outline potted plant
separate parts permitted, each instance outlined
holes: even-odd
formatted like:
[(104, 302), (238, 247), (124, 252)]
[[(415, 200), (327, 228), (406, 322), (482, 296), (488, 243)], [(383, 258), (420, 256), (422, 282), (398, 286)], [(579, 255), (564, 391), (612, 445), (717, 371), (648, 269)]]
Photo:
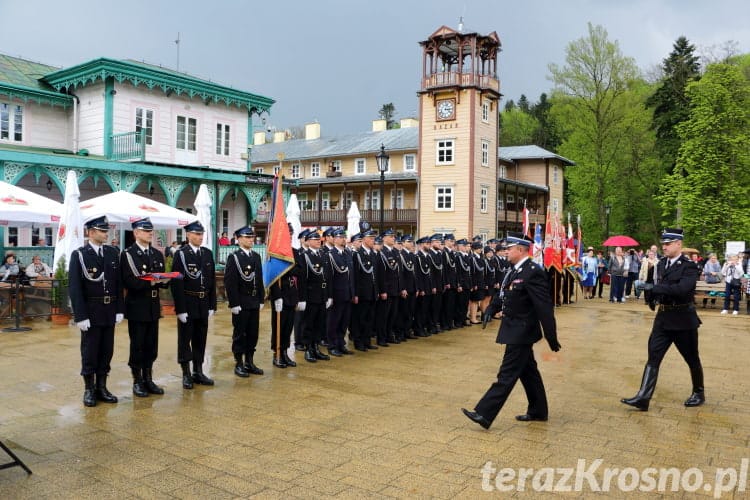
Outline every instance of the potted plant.
[[(159, 292), (160, 294), (160, 302), (162, 313), (162, 315), (174, 315), (175, 311), (174, 300), (171, 292), (171, 288), (161, 288)], [(173, 264), (173, 256), (171, 255), (165, 258), (165, 272), (171, 272)]]
[(64, 256), (57, 263), (52, 284), (51, 295), (51, 319), (54, 324), (64, 325), (68, 325), (72, 316), (70, 312), (68, 290), (68, 272), (66, 269), (66, 260)]

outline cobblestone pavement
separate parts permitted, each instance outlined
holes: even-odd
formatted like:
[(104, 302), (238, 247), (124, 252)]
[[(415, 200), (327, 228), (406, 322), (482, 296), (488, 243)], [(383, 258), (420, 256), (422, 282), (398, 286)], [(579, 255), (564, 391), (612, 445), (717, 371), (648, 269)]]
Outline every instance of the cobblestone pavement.
[[(519, 424), (513, 416), (525, 412), (525, 395), (519, 384), (489, 432), (463, 417), (459, 407), (472, 408), (496, 375), (503, 348), (494, 344), (497, 321), (484, 331), (476, 326), (365, 353), (308, 364), (297, 354), (298, 368), (272, 368), (269, 349), (270, 311), (264, 309), (257, 363), (266, 373), (243, 380), (233, 375), (230, 313), (223, 308), (210, 326), (207, 373), (216, 379), (216, 386), (183, 390), (176, 355), (176, 319), (162, 319), (159, 358), (154, 368), (154, 379), (167, 390), (165, 396), (133, 397), (127, 360), (128, 340), (126, 324), (118, 325), (110, 388), (120, 399), (120, 404), (85, 408), (81, 403), (83, 384), (79, 372), (79, 333), (72, 327), (54, 327), (42, 320), (31, 322), (32, 332), (0, 334), (0, 439), (34, 470), (30, 477), (17, 467), (0, 471), (0, 498), (299, 498), (324, 497), (361, 498), (474, 498), (499, 494), (496, 488), (508, 486), (512, 496), (536, 497), (540, 488), (555, 486), (563, 476), (546, 477), (543, 467), (576, 468), (583, 459), (587, 470), (602, 458), (593, 478), (584, 476), (578, 492), (574, 479), (556, 486), (573, 488), (567, 497), (594, 497), (593, 488), (604, 488), (604, 468), (618, 468), (607, 495), (614, 497), (643, 495), (638, 491), (626, 493), (631, 483), (647, 487), (645, 467), (697, 468), (706, 484), (695, 483), (697, 473), (683, 475), (681, 488), (667, 496), (713, 495), (716, 468), (735, 468), (741, 481), (743, 459), (747, 459), (750, 430), (750, 316), (720, 316), (717, 310), (702, 310), (701, 353), (705, 370), (707, 403), (703, 407), (688, 409), (681, 404), (691, 391), (689, 371), (674, 347), (667, 353), (649, 413), (633, 411), (618, 401), (637, 392), (646, 355), (646, 343), (653, 315), (642, 303), (610, 304), (602, 300), (580, 300), (577, 304), (556, 309), (562, 352), (552, 354), (544, 341), (535, 348), (550, 400), (550, 421)], [(520, 468), (533, 468), (528, 478), (496, 482), (494, 471), (507, 467), (521, 475)], [(739, 484), (721, 498), (746, 497)], [(722, 484), (728, 487), (732, 474), (722, 471)]]

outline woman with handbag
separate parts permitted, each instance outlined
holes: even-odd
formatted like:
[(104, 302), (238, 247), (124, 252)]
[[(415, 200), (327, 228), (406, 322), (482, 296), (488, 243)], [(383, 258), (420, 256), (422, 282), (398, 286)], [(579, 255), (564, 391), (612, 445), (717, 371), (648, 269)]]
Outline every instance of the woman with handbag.
[(741, 280), (743, 273), (738, 258), (736, 254), (727, 255), (727, 261), (722, 268), (722, 272), (725, 282), (725, 295), (723, 307), (721, 314), (724, 315), (728, 314), (730, 295), (731, 294), (734, 305), (732, 315), (739, 315), (739, 304), (741, 289)]

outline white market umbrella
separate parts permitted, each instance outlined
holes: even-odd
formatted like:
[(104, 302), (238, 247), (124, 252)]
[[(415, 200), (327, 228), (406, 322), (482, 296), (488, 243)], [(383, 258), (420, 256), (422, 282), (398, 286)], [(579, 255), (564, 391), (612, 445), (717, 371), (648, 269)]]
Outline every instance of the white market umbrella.
[(63, 207), (63, 211), (58, 230), (55, 245), (52, 270), (56, 269), (60, 259), (64, 257), (66, 271), (69, 267), (70, 261), (70, 257), (73, 251), (83, 246), (83, 221), (81, 217), (80, 204), (79, 200), (80, 194), (76, 172), (70, 169), (67, 174)]
[(294, 193), (290, 195), (286, 210), (286, 214), (287, 222), (291, 224), (294, 232), (292, 239), (292, 247), (297, 249), (301, 246), (297, 237), (296, 237), (301, 231), (302, 226), (300, 216), (301, 212), (296, 194)]
[(211, 223), (212, 219), (211, 214), (212, 201), (207, 188), (206, 184), (201, 184), (198, 191), (194, 204), (194, 205), (198, 219), (204, 227), (205, 231), (204, 235), (203, 246), (209, 249), (213, 250), (213, 246), (214, 236)]
[(359, 226), (361, 219), (361, 215), (357, 205), (356, 201), (352, 201), (351, 206), (347, 214), (347, 234), (348, 238), (360, 232), (360, 228)]
[(5, 182), (0, 181), (0, 225), (20, 227), (27, 227), (33, 225), (58, 225), (63, 212), (63, 205), (51, 199)]
[(167, 205), (136, 194), (125, 191), (118, 191), (80, 202), (82, 220), (88, 220), (105, 215), (111, 224), (129, 224), (142, 218), (149, 217), (155, 229), (176, 229), (198, 220), (197, 216)]

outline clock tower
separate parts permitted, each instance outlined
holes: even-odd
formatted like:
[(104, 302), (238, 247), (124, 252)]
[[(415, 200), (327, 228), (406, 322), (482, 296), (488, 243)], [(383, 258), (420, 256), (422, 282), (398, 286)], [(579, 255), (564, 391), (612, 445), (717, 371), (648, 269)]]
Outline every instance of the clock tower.
[(458, 238), (481, 234), (485, 239), (495, 237), (497, 224), (497, 194), (498, 108), (500, 88), (497, 72), (497, 56), (501, 45), (498, 35), (494, 32), (486, 36), (442, 26), (426, 40), (420, 43), (423, 50), (423, 72), (419, 97), (420, 110), (419, 155), (419, 233), (424, 235), (440, 232), (451, 232)]

